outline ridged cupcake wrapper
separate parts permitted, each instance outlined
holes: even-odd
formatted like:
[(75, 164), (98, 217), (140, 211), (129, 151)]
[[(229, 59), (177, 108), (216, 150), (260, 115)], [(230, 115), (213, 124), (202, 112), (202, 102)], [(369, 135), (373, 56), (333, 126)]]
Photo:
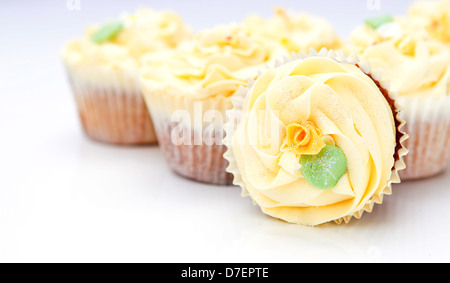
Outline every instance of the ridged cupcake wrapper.
[(128, 78), (120, 73), (106, 72), (104, 73), (100, 70), (87, 68), (81, 75), (79, 70), (75, 70), (67, 66), (66, 67), (69, 79), (76, 102), (81, 121), (85, 132), (91, 139), (107, 143), (125, 145), (135, 145), (156, 143), (157, 141), (151, 117), (148, 112), (138, 84), (132, 78)]
[(402, 180), (409, 180), (430, 177), (442, 172), (447, 168), (450, 162), (450, 96), (438, 98), (424, 98), (418, 97), (414, 98), (404, 97), (399, 98), (400, 103), (405, 107), (406, 130), (410, 137), (406, 142), (409, 152), (405, 159), (407, 169), (400, 173)]
[[(229, 98), (225, 97), (217, 97), (199, 101), (182, 95), (172, 95), (165, 93), (157, 93), (143, 87), (144, 95), (149, 109), (152, 115), (160, 146), (167, 162), (173, 171), (186, 178), (205, 183), (219, 185), (232, 185), (232, 175), (226, 172), (226, 168), (229, 164), (223, 157), (226, 148), (222, 143), (222, 137), (224, 136), (223, 123), (218, 123), (211, 129), (211, 125), (205, 124), (198, 126), (188, 123), (182, 123), (175, 121), (174, 115), (178, 111), (187, 114), (194, 124), (194, 119), (203, 119), (206, 113), (212, 111), (216, 111), (222, 115), (224, 120), (226, 111), (231, 108), (231, 103)], [(215, 137), (219, 137), (218, 143), (211, 140)]]
[[(387, 99), (392, 108), (395, 109), (394, 113), (397, 130), (397, 144), (395, 156), (395, 162), (391, 171), (391, 175), (385, 187), (380, 190), (376, 191), (369, 201), (365, 204), (363, 208), (353, 213), (334, 220), (336, 224), (347, 223), (353, 218), (360, 219), (364, 212), (372, 212), (374, 204), (382, 204), (384, 195), (392, 195), (392, 184), (402, 182), (398, 173), (406, 167), (404, 158), (408, 153), (405, 143), (409, 136), (404, 132), (404, 127), (406, 123), (402, 116), (403, 107), (396, 101), (396, 95), (390, 91), (390, 85), (388, 81), (383, 79), (383, 71), (379, 69), (372, 70), (367, 60), (359, 61), (358, 55), (352, 54), (348, 56), (344, 51), (337, 52), (323, 48), (319, 52), (311, 48), (308, 55), (302, 52), (298, 54), (294, 53), (292, 58), (285, 58), (275, 63), (275, 67), (300, 59), (304, 59), (311, 56), (318, 56), (330, 58), (342, 63), (352, 64), (358, 66), (363, 72), (371, 77), (377, 85), (387, 91), (389, 97)], [(226, 135), (224, 139), (224, 143), (227, 147), (224, 157), (230, 164), (226, 170), (234, 176), (233, 184), (242, 187), (242, 197), (250, 195), (241, 176), (233, 154), (232, 147), (233, 136), (237, 126), (235, 121), (239, 121), (243, 113), (242, 111), (246, 96), (253, 85), (255, 81), (250, 81), (247, 88), (241, 88), (239, 92), (232, 98), (233, 108), (227, 112), (227, 121), (225, 128)], [(258, 204), (253, 200), (254, 205)]]

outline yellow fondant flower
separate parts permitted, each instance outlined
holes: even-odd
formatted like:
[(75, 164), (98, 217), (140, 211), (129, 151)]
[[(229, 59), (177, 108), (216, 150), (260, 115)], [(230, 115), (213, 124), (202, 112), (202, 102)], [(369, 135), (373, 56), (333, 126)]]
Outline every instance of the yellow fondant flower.
[(322, 134), (320, 130), (313, 123), (309, 122), (305, 122), (301, 124), (293, 123), (288, 125), (286, 129), (286, 138), (282, 148), (287, 148), (291, 150), (298, 155), (313, 155), (317, 154), (324, 148), (326, 144), (322, 139)]

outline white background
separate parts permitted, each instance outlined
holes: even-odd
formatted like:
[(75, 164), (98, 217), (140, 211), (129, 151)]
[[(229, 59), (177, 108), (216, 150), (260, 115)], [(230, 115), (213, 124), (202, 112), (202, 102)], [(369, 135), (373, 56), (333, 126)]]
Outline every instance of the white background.
[[(450, 200), (450, 172), (432, 179), (395, 185), (393, 196), (385, 197), (384, 205), (376, 205), (374, 211), (346, 225), (329, 224), (314, 228), (292, 225), (267, 217), (246, 198), (241, 198), (239, 188), (203, 185), (180, 178), (169, 170), (158, 147), (116, 147), (90, 141), (83, 134), (58, 53), (66, 40), (81, 35), (85, 26), (143, 6), (174, 9), (195, 28), (201, 29), (215, 24), (241, 20), (252, 11), (270, 15), (274, 3), (265, 0), (251, 1), (236, 0), (218, 1), (106, 1), (80, 0), (80, 10), (69, 10), (65, 0), (43, 1), (0, 1), (0, 201), (0, 261), (7, 262), (360, 262), (450, 262), (449, 204)], [(275, 1), (279, 5), (328, 17), (342, 36), (347, 36), (351, 29), (368, 17), (387, 13), (402, 14), (411, 1), (381, 1), (380, 11), (368, 9), (367, 0), (337, 1), (296, 1)]]

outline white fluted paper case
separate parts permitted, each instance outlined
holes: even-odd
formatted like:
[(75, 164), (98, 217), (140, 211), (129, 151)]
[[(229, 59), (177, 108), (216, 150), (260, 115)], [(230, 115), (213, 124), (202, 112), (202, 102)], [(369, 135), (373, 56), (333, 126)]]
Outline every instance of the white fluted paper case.
[[(229, 163), (222, 157), (226, 149), (222, 142), (224, 121), (213, 120), (215, 123), (205, 123), (203, 119), (208, 117), (208, 113), (218, 115), (213, 115), (212, 119), (225, 117), (226, 113), (231, 107), (230, 97), (220, 96), (204, 99), (181, 95), (164, 90), (156, 90), (147, 84), (143, 82), (142, 87), (143, 94), (152, 117), (161, 150), (168, 164), (173, 171), (186, 178), (205, 183), (220, 185), (231, 185), (233, 176), (225, 171)], [(220, 137), (217, 143), (217, 137)]]
[(450, 95), (438, 98), (432, 97), (416, 97), (412, 98), (408, 97), (400, 97), (399, 101), (404, 107), (404, 117), (407, 122), (405, 129), (409, 137), (405, 144), (409, 150), (409, 154), (405, 157), (406, 169), (400, 172), (400, 177), (404, 180), (410, 180), (431, 177), (442, 172), (447, 169), (450, 162)]
[(145, 104), (136, 75), (132, 72), (110, 68), (87, 66), (72, 66), (66, 62), (65, 66), (76, 102), (80, 118), (86, 135), (92, 139), (107, 143), (125, 145), (135, 145), (156, 143), (157, 141), (152, 121)]
[[(357, 67), (377, 84), (378, 87), (385, 97), (389, 106), (385, 105), (385, 109), (391, 108), (394, 121), (389, 122), (393, 129), (395, 124), (395, 136), (391, 137), (395, 140), (395, 150), (389, 149), (395, 153), (390, 158), (393, 162), (393, 167), (386, 174), (386, 183), (380, 181), (378, 187), (377, 185), (371, 194), (364, 192), (364, 197), (358, 198), (360, 200), (351, 211), (325, 219), (329, 215), (326, 213), (321, 213), (321, 209), (329, 208), (330, 204), (322, 205), (318, 204), (307, 206), (307, 210), (314, 216), (307, 220), (301, 219), (300, 213), (294, 213), (288, 209), (297, 208), (304, 208), (295, 203), (291, 206), (285, 204), (284, 202), (277, 207), (268, 209), (265, 205), (272, 205), (276, 202), (266, 197), (261, 198), (261, 192), (256, 190), (248, 184), (246, 178), (242, 173), (242, 163), (237, 163), (236, 153), (233, 147), (233, 142), (236, 137), (235, 132), (243, 122), (243, 115), (247, 114), (242, 110), (246, 107), (248, 95), (252, 93), (252, 88), (256, 86), (254, 81), (250, 82), (248, 88), (243, 88), (232, 98), (233, 108), (227, 112), (227, 122), (225, 126), (226, 135), (224, 139), (224, 143), (227, 147), (224, 157), (228, 160), (230, 164), (226, 170), (235, 176), (233, 183), (241, 187), (242, 191), (242, 196), (250, 196), (254, 204), (259, 206), (263, 212), (273, 217), (292, 223), (310, 226), (314, 226), (333, 221), (338, 224), (347, 223), (353, 218), (359, 219), (366, 212), (371, 212), (375, 204), (382, 204), (384, 195), (392, 194), (392, 184), (401, 182), (399, 172), (405, 168), (404, 156), (409, 152), (404, 144), (408, 136), (403, 130), (405, 122), (401, 115), (401, 107), (396, 99), (396, 94), (391, 93), (389, 89), (389, 83), (382, 78), (383, 72), (380, 70), (371, 70), (368, 61), (359, 61), (358, 57), (354, 55), (347, 56), (344, 52), (335, 52), (331, 50), (323, 49), (319, 52), (311, 48), (309, 56), (304, 53), (297, 54), (293, 54), (293, 58), (278, 62), (277, 67), (294, 62), (302, 62), (308, 58), (317, 57), (328, 58), (335, 62), (353, 65)], [(271, 194), (280, 194), (280, 190), (287, 187), (277, 187), (278, 191), (271, 191)], [(240, 155), (244, 153), (238, 151)], [(369, 175), (373, 174), (370, 170)], [(240, 160), (244, 159), (240, 156)], [(261, 178), (264, 178), (261, 173)]]

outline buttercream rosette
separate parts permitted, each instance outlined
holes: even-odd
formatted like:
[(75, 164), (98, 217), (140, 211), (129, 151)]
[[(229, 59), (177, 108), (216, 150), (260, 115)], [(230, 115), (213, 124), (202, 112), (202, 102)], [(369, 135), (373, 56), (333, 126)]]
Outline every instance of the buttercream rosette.
[(309, 56), (301, 54), (275, 68), (271, 68), (260, 75), (248, 89), (244, 89), (233, 98), (233, 109), (229, 111), (224, 142), (228, 149), (224, 156), (231, 164), (226, 170), (234, 175), (234, 184), (241, 186), (243, 196), (250, 196), (264, 213), (287, 222), (312, 226), (332, 221), (338, 223), (349, 222), (352, 217), (360, 218), (364, 211), (371, 212), (374, 204), (383, 202), (383, 195), (391, 195), (391, 184), (400, 182), (398, 172), (405, 167), (403, 159), (408, 150), (402, 145), (408, 136), (401, 130), (405, 123), (399, 115), (400, 108), (390, 90), (387, 82), (382, 79), (380, 71), (372, 71), (367, 61), (358, 62), (357, 57), (322, 49), (319, 53), (312, 49)]
[(408, 12), (408, 16), (420, 22), (427, 30), (432, 37), (444, 43), (450, 48), (450, 0), (440, 0), (438, 1), (416, 1), (410, 8)]
[(173, 170), (184, 177), (211, 184), (227, 185), (231, 184), (231, 175), (224, 170), (229, 163), (222, 158), (225, 150), (222, 141), (226, 110), (231, 108), (231, 98), (241, 86), (247, 86), (248, 80), (255, 77), (261, 69), (281, 55), (286, 54), (284, 48), (271, 44), (263, 44), (248, 36), (238, 24), (219, 25), (199, 32), (194, 39), (179, 45), (175, 50), (151, 54), (144, 57), (141, 72), (141, 87), (150, 112), (154, 120), (159, 142), (167, 161)]
[(275, 9), (272, 17), (268, 18), (264, 18), (258, 15), (250, 15), (242, 23), (243, 29), (251, 36), (265, 43), (272, 42), (282, 45), (289, 53), (293, 52), (308, 51), (310, 47), (320, 50), (321, 48), (336, 49), (340, 48), (342, 42), (332, 25), (325, 18), (314, 15), (292, 11), (287, 11), (280, 7)]
[(373, 68), (381, 68), (391, 83), (390, 88), (399, 94), (398, 102), (405, 107), (406, 132), (411, 136), (406, 143), (410, 152), (405, 159), (408, 168), (400, 173), (403, 180), (422, 178), (433, 176), (445, 170), (450, 162), (450, 114), (448, 110), (450, 106), (450, 51), (443, 43), (436, 40), (414, 19), (403, 17), (397, 17), (375, 29), (367, 25), (361, 26), (354, 30), (350, 38), (350, 50), (356, 50), (360, 58), (368, 60)]
[(134, 14), (124, 13), (117, 19), (111, 20), (102, 25), (93, 25), (88, 27), (84, 35), (67, 43), (62, 50), (62, 57), (77, 104), (82, 124), (87, 135), (92, 139), (115, 144), (142, 144), (153, 143), (157, 141), (152, 122), (141, 94), (138, 77), (141, 57), (145, 54), (176, 47), (180, 42), (191, 38), (191, 31), (176, 13), (168, 11), (155, 11), (148, 9), (138, 9)]

